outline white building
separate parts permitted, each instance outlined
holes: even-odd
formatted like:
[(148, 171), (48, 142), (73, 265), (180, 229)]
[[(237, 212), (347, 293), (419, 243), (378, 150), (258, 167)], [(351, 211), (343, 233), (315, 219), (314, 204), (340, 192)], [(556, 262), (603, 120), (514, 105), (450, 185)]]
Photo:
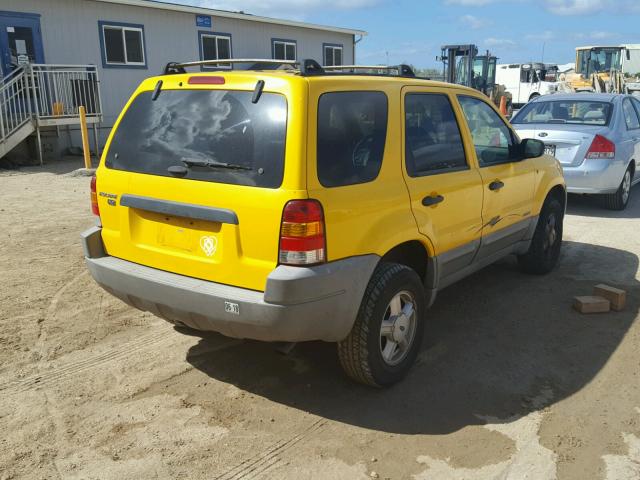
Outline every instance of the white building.
[[(100, 139), (104, 138), (130, 94), (142, 79), (161, 73), (167, 62), (230, 58), (261, 58), (295, 60), (310, 58), (324, 65), (355, 63), (355, 44), (365, 35), (365, 31), (256, 16), (239, 12), (222, 11), (147, 0), (2, 0), (0, 11), (0, 71), (6, 85), (23, 64), (83, 65), (65, 77), (57, 73), (55, 82), (43, 74), (41, 82), (36, 79), (37, 86), (49, 85), (35, 95), (45, 104), (39, 108), (48, 112), (48, 117), (40, 122), (46, 151), (56, 154), (71, 142), (77, 145), (77, 106), (81, 101), (99, 107), (98, 100), (94, 95), (94, 82), (99, 81), (102, 109), (95, 117), (90, 114), (90, 120), (100, 121)], [(23, 137), (29, 129), (22, 126), (23, 118), (6, 118), (21, 110), (27, 110), (36, 104), (30, 92), (31, 100), (24, 98), (13, 105), (0, 104), (0, 157), (16, 144), (17, 136), (9, 141), (7, 132), (17, 125)], [(60, 133), (60, 125), (73, 131), (70, 136)], [(60, 82), (66, 82), (61, 88), (72, 93), (66, 97), (60, 93)]]

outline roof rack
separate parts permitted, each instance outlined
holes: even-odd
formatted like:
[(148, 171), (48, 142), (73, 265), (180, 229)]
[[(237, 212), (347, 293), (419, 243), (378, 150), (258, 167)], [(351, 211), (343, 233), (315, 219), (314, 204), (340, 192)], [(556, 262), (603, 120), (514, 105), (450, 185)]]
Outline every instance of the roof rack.
[(358, 70), (362, 70), (385, 71), (389, 72), (396, 71), (398, 72), (397, 76), (402, 76), (415, 77), (415, 73), (410, 65), (401, 64), (399, 65), (390, 66), (384, 65), (346, 65), (326, 66), (322, 68), (326, 71), (332, 72), (341, 71), (352, 71), (349, 73), (354, 73)]
[(245, 58), (238, 58), (236, 59), (230, 59), (208, 60), (185, 62), (169, 62), (164, 69), (163, 74), (167, 75), (181, 73), (186, 73), (185, 68), (201, 66), (225, 66), (235, 64), (251, 64), (250, 70), (263, 70), (272, 67), (275, 69), (282, 67), (288, 67), (294, 69), (299, 69), (302, 74), (307, 74), (322, 73), (323, 69), (314, 59), (305, 59), (301, 61), (267, 59)]
[[(218, 67), (236, 64), (250, 64), (249, 70), (266, 70), (287, 68), (299, 71), (301, 75), (307, 76), (316, 75), (348, 75), (352, 74), (361, 75), (385, 75), (405, 77), (416, 77), (415, 73), (410, 66), (403, 64), (393, 66), (377, 65), (350, 65), (328, 66), (323, 67), (316, 61), (312, 59), (304, 59), (300, 61), (248, 58), (235, 58), (233, 59), (205, 60), (186, 62), (169, 62), (165, 67), (162, 74), (166, 75), (186, 73), (186, 68), (208, 66)], [(377, 73), (361, 73), (366, 70)], [(384, 74), (378, 73), (385, 70)]]

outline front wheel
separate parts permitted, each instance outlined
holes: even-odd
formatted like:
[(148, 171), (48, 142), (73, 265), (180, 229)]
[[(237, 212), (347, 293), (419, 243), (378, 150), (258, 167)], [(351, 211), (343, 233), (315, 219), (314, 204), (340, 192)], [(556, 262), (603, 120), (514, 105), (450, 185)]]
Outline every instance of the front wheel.
[(393, 263), (381, 263), (376, 269), (366, 289), (354, 326), (346, 339), (338, 343), (338, 354), (342, 367), (351, 378), (361, 383), (378, 387), (389, 386), (401, 380), (411, 368), (419, 351), (422, 340), (424, 328), (422, 318), (426, 307), (424, 291), (421, 280), (415, 271), (405, 266)]
[(607, 209), (614, 210), (623, 210), (627, 207), (629, 200), (631, 189), (632, 177), (631, 170), (629, 167), (625, 172), (625, 173), (618, 189), (615, 193), (604, 195), (604, 205)]
[(518, 261), (521, 268), (524, 272), (538, 275), (549, 273), (556, 265), (559, 257), (562, 239), (564, 210), (560, 202), (555, 198), (550, 197), (546, 200), (541, 211), (533, 238), (528, 251), (523, 255), (518, 256)]

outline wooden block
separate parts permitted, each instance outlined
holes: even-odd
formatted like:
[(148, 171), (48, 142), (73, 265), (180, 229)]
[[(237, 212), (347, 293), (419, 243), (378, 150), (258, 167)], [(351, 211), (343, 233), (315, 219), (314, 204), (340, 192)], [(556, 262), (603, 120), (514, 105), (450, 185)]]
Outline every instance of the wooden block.
[(611, 309), (617, 311), (621, 311), (625, 308), (626, 300), (626, 291), (624, 290), (613, 287), (604, 284), (600, 284), (595, 286), (593, 291), (593, 295), (600, 296), (610, 301), (611, 305)]
[(609, 312), (611, 306), (610, 301), (605, 298), (597, 296), (574, 296), (574, 302), (573, 307), (579, 312), (584, 314), (591, 313), (602, 313)]

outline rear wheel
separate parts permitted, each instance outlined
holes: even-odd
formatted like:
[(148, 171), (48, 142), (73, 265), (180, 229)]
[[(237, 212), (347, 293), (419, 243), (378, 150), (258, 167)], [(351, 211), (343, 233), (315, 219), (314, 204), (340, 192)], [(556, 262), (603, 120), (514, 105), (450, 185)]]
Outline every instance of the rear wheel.
[(562, 239), (564, 211), (560, 202), (556, 198), (550, 197), (545, 202), (539, 217), (535, 232), (528, 251), (523, 255), (518, 256), (518, 261), (521, 268), (524, 272), (534, 274), (545, 274), (550, 272), (556, 265), (559, 257)]
[(603, 199), (605, 208), (612, 210), (624, 210), (628, 204), (631, 190), (632, 177), (631, 168), (628, 168), (625, 173), (618, 189), (615, 193), (604, 195)]
[(421, 345), (424, 328), (422, 318), (425, 308), (424, 292), (421, 280), (415, 271), (405, 266), (393, 263), (381, 263), (376, 269), (366, 289), (359, 312), (351, 332), (346, 339), (338, 343), (338, 353), (341, 364), (347, 375), (358, 382), (373, 386), (382, 387), (396, 383), (405, 376), (415, 361)]

